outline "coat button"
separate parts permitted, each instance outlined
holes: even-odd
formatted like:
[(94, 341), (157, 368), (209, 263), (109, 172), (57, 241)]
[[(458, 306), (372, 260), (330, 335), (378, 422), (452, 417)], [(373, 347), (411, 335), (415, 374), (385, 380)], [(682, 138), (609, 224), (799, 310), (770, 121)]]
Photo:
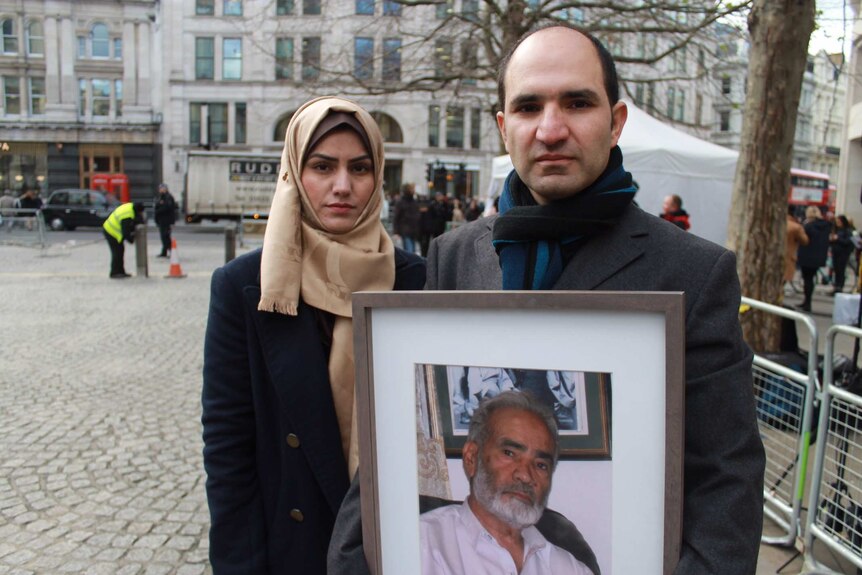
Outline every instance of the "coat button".
[(288, 445), (292, 448), (298, 448), (300, 445), (300, 441), (297, 435), (296, 435), (292, 433), (287, 436), (286, 440)]
[(289, 513), (290, 517), (296, 521), (298, 522), (302, 522), (304, 520), (304, 516), (300, 509), (292, 509)]

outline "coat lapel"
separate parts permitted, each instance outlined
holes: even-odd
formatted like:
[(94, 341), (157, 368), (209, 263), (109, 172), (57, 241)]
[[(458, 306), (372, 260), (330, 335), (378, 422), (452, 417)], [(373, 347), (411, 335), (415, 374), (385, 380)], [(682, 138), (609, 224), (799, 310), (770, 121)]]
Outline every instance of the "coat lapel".
[(301, 303), (296, 317), (256, 310), (261, 294), (258, 286), (247, 286), (244, 291), (247, 305), (254, 320), (263, 355), (271, 381), (280, 399), (280, 408), (296, 434), (301, 438), (303, 451), (334, 513), (338, 510), (349, 483), (330, 389), (326, 358), (322, 347), (315, 316), (307, 306)]
[(555, 284), (553, 290), (590, 290), (595, 289), (619, 272), (643, 254), (648, 233), (639, 208), (631, 206), (617, 224), (611, 229), (589, 240), (580, 248)]
[(502, 284), (502, 272), (499, 262), (499, 258), (492, 243), (492, 235), (493, 223), (497, 217), (489, 217), (482, 220), (485, 224), (485, 229), (478, 235), (474, 241), (475, 256), (472, 270), (475, 274), (481, 285), (488, 286), (483, 289), (499, 289)]

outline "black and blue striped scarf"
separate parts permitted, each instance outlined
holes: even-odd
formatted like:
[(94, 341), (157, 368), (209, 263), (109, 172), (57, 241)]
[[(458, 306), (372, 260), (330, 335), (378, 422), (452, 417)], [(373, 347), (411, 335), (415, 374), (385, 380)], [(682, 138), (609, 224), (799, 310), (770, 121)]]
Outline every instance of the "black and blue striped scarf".
[(622, 154), (618, 146), (611, 150), (608, 166), (599, 178), (590, 186), (573, 196), (539, 206), (514, 170), (508, 175), (499, 203), (499, 216), (494, 224), (492, 242), (498, 254), (503, 274), (503, 290), (550, 290), (562, 273), (565, 264), (582, 244), (594, 235), (613, 226), (631, 202), (637, 189), (632, 185), (632, 176), (622, 166)]

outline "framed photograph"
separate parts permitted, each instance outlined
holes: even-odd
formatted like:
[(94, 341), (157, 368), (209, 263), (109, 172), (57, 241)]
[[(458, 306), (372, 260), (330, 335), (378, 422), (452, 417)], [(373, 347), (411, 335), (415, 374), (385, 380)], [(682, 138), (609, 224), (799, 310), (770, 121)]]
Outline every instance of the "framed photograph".
[(373, 574), (421, 573), (420, 518), (432, 500), (444, 505), (461, 505), (470, 490), (460, 456), (472, 410), (485, 397), (507, 390), (543, 393), (560, 426), (559, 441), (563, 456), (555, 468), (547, 507), (570, 521), (590, 549), (602, 574), (622, 573), (671, 574), (678, 561), (681, 543), (684, 353), (684, 299), (681, 293), (607, 292), (390, 292), (353, 294), (353, 311), (364, 547)]
[(466, 439), (472, 414), (484, 398), (493, 397), (506, 390), (530, 391), (552, 410), (558, 422), (561, 459), (610, 459), (610, 374), (556, 369), (527, 369), (512, 367), (422, 365), (417, 383), (427, 389), (421, 396), (430, 398), (430, 405), (420, 405), (420, 409), (427, 410), (431, 426), (429, 436), (442, 438), (446, 456), (459, 457)]

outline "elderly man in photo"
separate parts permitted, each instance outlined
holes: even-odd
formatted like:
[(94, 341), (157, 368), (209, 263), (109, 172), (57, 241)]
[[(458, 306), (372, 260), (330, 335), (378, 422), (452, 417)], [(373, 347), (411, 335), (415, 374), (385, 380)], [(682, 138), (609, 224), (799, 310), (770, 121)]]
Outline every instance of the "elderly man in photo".
[(474, 413), (463, 452), (463, 466), (470, 483), (470, 494), (462, 504), (441, 507), (420, 516), (420, 536), (422, 575), (501, 573), (572, 575), (592, 575), (591, 570), (566, 551), (547, 541), (534, 525), (540, 520), (546, 506), (558, 455), (558, 438), (556, 421), (550, 409), (527, 393), (507, 391), (482, 402)]

